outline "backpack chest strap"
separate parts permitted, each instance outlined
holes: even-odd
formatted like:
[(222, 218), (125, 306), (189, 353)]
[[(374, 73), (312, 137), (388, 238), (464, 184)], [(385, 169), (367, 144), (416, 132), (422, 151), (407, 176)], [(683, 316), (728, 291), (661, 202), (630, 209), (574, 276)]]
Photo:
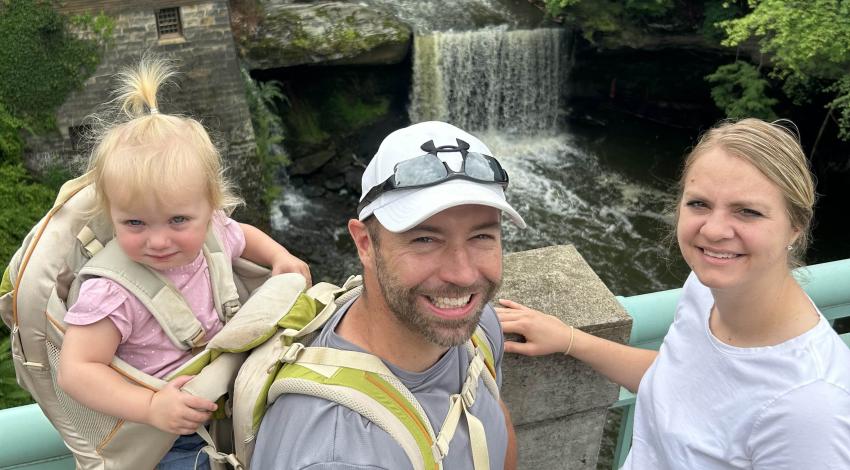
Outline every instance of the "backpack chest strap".
[(193, 312), (177, 289), (158, 273), (129, 259), (118, 246), (117, 241), (113, 240), (97, 253), (79, 272), (80, 278), (102, 277), (112, 280), (126, 289), (140, 301), (155, 318), (173, 344), (183, 350), (189, 350), (204, 344), (205, 331)]

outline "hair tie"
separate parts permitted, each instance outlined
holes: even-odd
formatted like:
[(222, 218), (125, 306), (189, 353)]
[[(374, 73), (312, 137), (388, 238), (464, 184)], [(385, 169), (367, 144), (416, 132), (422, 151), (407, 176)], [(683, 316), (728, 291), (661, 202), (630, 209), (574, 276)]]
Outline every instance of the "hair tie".
[(569, 342), (568, 347), (564, 352), (563, 354), (568, 356), (570, 353), (573, 346), (573, 343), (575, 330), (574, 326), (570, 325), (570, 329), (571, 333)]
[(149, 114), (153, 115), (158, 114), (159, 114), (159, 110), (155, 107), (150, 107), (149, 110)]

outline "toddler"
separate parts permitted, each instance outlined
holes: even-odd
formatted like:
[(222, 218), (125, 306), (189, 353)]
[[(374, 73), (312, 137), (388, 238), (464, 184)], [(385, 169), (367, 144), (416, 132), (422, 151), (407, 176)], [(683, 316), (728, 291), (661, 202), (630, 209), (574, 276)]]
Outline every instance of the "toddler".
[[(221, 158), (202, 125), (194, 119), (160, 113), (157, 108), (157, 90), (174, 73), (166, 62), (145, 57), (136, 69), (121, 74), (120, 103), (128, 119), (103, 130), (91, 155), (86, 176), (96, 190), (97, 210), (112, 221), (116, 241), (127, 258), (160, 274), (179, 291), (203, 327), (205, 340), (211, 339), (223, 326), (215, 308), (209, 270), (202, 248), (209, 229), (218, 236), (224, 253), (232, 260), (241, 257), (272, 268), (273, 273), (299, 272), (310, 282), (309, 267), (256, 227), (231, 220), (226, 214), (239, 203), (223, 173)], [(182, 435), (157, 468), (192, 468), (204, 443), (194, 431), (208, 420), (216, 404), (180, 390), (192, 376), (179, 376), (158, 392), (130, 383), (109, 366), (114, 355), (144, 372), (162, 379), (192, 357), (192, 351), (177, 348), (154, 317), (133, 294), (117, 283), (105, 278), (92, 278), (82, 283), (78, 300), (64, 317), (68, 325), (61, 352), (58, 379), (60, 387), (77, 401), (89, 408), (118, 418), (154, 426), (166, 432)], [(199, 456), (200, 468), (208, 468), (205, 455)]]

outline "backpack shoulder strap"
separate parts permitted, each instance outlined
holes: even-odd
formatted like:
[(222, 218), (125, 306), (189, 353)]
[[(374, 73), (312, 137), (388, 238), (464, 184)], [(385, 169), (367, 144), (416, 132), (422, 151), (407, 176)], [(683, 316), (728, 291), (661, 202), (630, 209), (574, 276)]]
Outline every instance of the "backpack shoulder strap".
[(115, 281), (132, 293), (152, 314), (175, 346), (184, 350), (192, 349), (203, 344), (205, 331), (183, 297), (165, 278), (141, 264), (134, 262), (125, 255), (114, 239), (96, 253), (92, 258), (79, 272), (80, 278), (103, 277)]
[(415, 470), (443, 468), (433, 449), (437, 438), (424, 410), (413, 395), (378, 357), (366, 353), (318, 347), (301, 348), (295, 353), (286, 356), (297, 356), (293, 363), (288, 364), (279, 371), (269, 389), (268, 403), (272, 403), (278, 396), (288, 392), (320, 397), (346, 407), (366, 418), (389, 434), (402, 448)]
[(222, 244), (211, 226), (207, 233), (204, 246), (204, 253), (208, 265), (215, 307), (220, 319), (225, 323), (231, 319), (239, 309), (241, 305), (232, 267), (232, 262), (222, 248)]
[(492, 352), (484, 332), (479, 326), (474, 335), (464, 346), (470, 361), (467, 370), (467, 377), (460, 392), (450, 396), (449, 411), (437, 434), (433, 429), (423, 409), (415, 397), (378, 357), (365, 353), (320, 347), (304, 347), (296, 342), (281, 354), (281, 362), (289, 363), (279, 371), (269, 389), (268, 404), (283, 393), (295, 393), (320, 397), (351, 409), (368, 419), (385, 431), (402, 447), (414, 468), (442, 468), (442, 461), (447, 455), (462, 414), (467, 422), (474, 466), (476, 470), (490, 469), (485, 430), (481, 421), (469, 411), (476, 399), (479, 379), (483, 381), (489, 392), (498, 399), (499, 395), (495, 379), (495, 365)]
[(496, 382), (497, 375), (495, 367), (495, 359), (488, 339), (485, 332), (479, 325), (470, 339), (465, 346), (471, 361), (472, 361), (478, 350), (481, 355), (488, 372), (481, 377), (485, 385), (490, 392), (496, 399), (500, 399), (500, 394), (498, 386)]

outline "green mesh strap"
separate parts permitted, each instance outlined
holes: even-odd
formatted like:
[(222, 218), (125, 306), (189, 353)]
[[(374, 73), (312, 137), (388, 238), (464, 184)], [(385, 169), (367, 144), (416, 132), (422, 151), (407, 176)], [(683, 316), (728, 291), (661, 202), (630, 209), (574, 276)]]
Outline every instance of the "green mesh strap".
[[(403, 426), (415, 441), (426, 469), (437, 469), (441, 466), (435, 459), (431, 449), (435, 439), (426, 417), (420, 415), (415, 406), (386, 378), (378, 374), (340, 366), (330, 377), (298, 364), (289, 364), (278, 372), (274, 386), (285, 386), (287, 381), (306, 381), (315, 384), (314, 391), (319, 391), (323, 386), (348, 388), (365, 394), (391, 413)], [(325, 393), (312, 393), (305, 391), (299, 392), (325, 398), (338, 403), (332, 396), (332, 390)], [(357, 407), (347, 403), (339, 403), (357, 412), (363, 414)], [(390, 433), (397, 441), (399, 438)]]

